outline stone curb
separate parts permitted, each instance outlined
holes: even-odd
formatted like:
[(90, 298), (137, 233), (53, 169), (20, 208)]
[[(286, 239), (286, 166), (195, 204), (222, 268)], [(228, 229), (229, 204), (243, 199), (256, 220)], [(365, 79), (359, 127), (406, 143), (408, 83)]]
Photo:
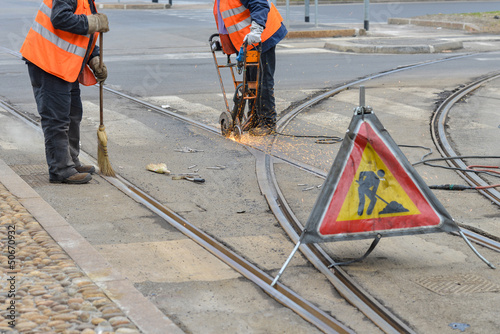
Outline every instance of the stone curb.
[(161, 4), (157, 3), (145, 4), (125, 4), (119, 3), (115, 4), (105, 3), (96, 3), (97, 8), (100, 9), (120, 9), (124, 10), (143, 9), (147, 10), (147, 9), (151, 10), (152, 9), (166, 9), (171, 8), (171, 4)]
[(94, 283), (102, 289), (105, 293), (142, 332), (149, 334), (184, 333), (152, 303), (139, 292), (129, 280), (121, 276), (97, 251), (93, 246), (89, 243), (57, 212), (46, 202), (20, 177), (0, 158), (0, 181), (9, 192), (16, 197), (23, 206), (78, 266)]
[(388, 24), (399, 25), (413, 25), (431, 27), (438, 27), (455, 30), (462, 30), (470, 32), (480, 32), (480, 28), (475, 25), (467, 23), (463, 23), (442, 21), (423, 20), (419, 19), (403, 18), (388, 18)]
[(366, 31), (363, 29), (339, 29), (335, 30), (321, 30), (299, 31), (292, 31), (294, 30), (289, 31), (285, 38), (288, 39), (313, 38), (321, 38), (344, 37), (352, 37), (356, 36), (365, 35)]
[(324, 47), (327, 49), (343, 52), (362, 53), (398, 54), (409, 54), (432, 53), (438, 53), (447, 50), (455, 50), (463, 48), (463, 43), (460, 41), (454, 41), (452, 42), (447, 42), (430, 45), (374, 45), (360, 44), (348, 42), (341, 42), (331, 43), (333, 42), (326, 43)]

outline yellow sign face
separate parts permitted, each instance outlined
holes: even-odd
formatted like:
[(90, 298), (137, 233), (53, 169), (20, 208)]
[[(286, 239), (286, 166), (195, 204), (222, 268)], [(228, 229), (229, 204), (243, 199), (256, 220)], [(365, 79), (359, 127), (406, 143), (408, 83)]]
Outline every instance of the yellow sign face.
[(367, 219), (416, 215), (420, 214), (419, 210), (373, 148), (369, 143), (367, 143), (362, 155), (360, 164), (356, 172), (336, 221), (366, 220)]

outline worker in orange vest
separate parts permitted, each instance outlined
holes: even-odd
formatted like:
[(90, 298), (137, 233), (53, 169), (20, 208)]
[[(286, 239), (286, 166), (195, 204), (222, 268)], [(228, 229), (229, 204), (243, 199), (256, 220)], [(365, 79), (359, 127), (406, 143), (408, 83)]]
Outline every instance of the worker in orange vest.
[(224, 53), (231, 54), (240, 49), (244, 42), (254, 45), (262, 42), (261, 57), (261, 76), (262, 80), (257, 99), (257, 124), (250, 130), (250, 134), (260, 136), (274, 133), (276, 129), (276, 113), (274, 93), (274, 77), (276, 62), (275, 50), (276, 46), (287, 34), (287, 28), (282, 24), (283, 19), (274, 5), (266, 0), (215, 0), (213, 11)]
[(44, 135), (46, 159), (49, 169), (49, 180), (53, 183), (61, 183), (82, 184), (90, 181), (95, 170), (94, 166), (81, 164), (79, 159), (80, 147), (80, 124), (83, 112), (79, 84), (92, 85), (107, 79), (107, 70), (105, 65), (99, 62), (99, 48), (95, 45), (99, 33), (110, 31), (107, 15), (97, 12), (94, 0), (44, 0), (28, 33), (20, 51), (27, 64), (30, 78)]

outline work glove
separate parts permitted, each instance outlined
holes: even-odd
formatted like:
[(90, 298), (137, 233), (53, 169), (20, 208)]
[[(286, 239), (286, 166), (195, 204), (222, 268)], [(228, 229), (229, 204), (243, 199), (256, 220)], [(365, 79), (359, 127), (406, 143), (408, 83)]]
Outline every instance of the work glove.
[(263, 27), (254, 21), (252, 21), (250, 31), (244, 38), (244, 42), (246, 42), (249, 44), (256, 44), (261, 42), (261, 35), (264, 29), (264, 27)]
[(108, 19), (106, 15), (102, 13), (96, 13), (98, 14), (89, 15), (87, 16), (89, 28), (88, 30), (88, 34), (92, 34), (98, 32), (108, 32), (109, 30), (109, 23)]
[(94, 73), (98, 82), (104, 82), (106, 79), (108, 74), (107, 69), (104, 63), (103, 63), (101, 68), (100, 60), (98, 56), (95, 57), (94, 57), (89, 61), (89, 65), (92, 70)]

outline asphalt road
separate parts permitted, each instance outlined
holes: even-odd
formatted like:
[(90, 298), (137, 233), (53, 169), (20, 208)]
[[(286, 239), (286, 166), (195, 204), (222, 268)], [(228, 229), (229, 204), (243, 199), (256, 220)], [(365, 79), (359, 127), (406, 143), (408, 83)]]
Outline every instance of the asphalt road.
[[(139, 10), (107, 10), (105, 14), (109, 15), (111, 31), (105, 35), (105, 60), (110, 72), (107, 83), (140, 95), (184, 95), (196, 93), (218, 94), (220, 90), (217, 81), (207, 43), (208, 37), (216, 31), (211, 10), (209, 6), (205, 9)], [(389, 62), (386, 57), (346, 55), (333, 55), (322, 50), (296, 51), (288, 51), (281, 48), (278, 52), (278, 61), (276, 79), (276, 90), (286, 90), (321, 89), (349, 79), (384, 70), (394, 66), (443, 57), (440, 55), (428, 55), (392, 56)], [(372, 23), (386, 22), (388, 17), (405, 17), (425, 14), (491, 11), (499, 8), (500, 1), (494, 2), (436, 2), (370, 4)], [(13, 50), (18, 51), (31, 24), (39, 4), (39, 0), (5, 0), (0, 17), (0, 46)], [(339, 4), (337, 5), (321, 5), (319, 23), (327, 25), (357, 24), (361, 29), (363, 17), (363, 4)], [(303, 6), (291, 7), (290, 25), (293, 30), (294, 24), (302, 24)], [(1, 95), (15, 100), (17, 87), (2, 87)], [(284, 16), (286, 8), (279, 8)], [(11, 57), (1, 61), (14, 61)], [(301, 80), (296, 80), (296, 75), (300, 75)], [(286, 45), (288, 41), (283, 41), (281, 45)]]

